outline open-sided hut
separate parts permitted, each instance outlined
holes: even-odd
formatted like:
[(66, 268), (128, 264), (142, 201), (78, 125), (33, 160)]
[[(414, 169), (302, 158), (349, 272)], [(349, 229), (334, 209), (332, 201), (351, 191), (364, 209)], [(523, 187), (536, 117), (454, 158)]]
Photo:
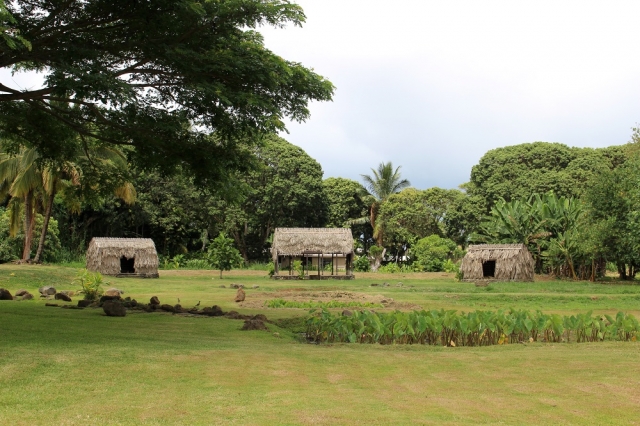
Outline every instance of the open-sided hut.
[(326, 279), (330, 278), (343, 279), (353, 279), (353, 237), (350, 229), (346, 228), (276, 228), (272, 244), (272, 257), (275, 267), (274, 278), (299, 278), (292, 268), (293, 262), (297, 260), (302, 262), (302, 276), (311, 279)]
[(91, 271), (98, 272), (104, 275), (120, 277), (131, 277), (158, 278), (158, 258), (155, 245), (152, 239), (144, 238), (101, 238), (97, 237), (92, 239), (89, 245), (86, 256), (86, 268)]
[(485, 244), (481, 245), (473, 245), (469, 246), (467, 253), (463, 259), (461, 269), (464, 281), (492, 280), (501, 281), (534, 281), (534, 268), (535, 262), (527, 247), (523, 244)]

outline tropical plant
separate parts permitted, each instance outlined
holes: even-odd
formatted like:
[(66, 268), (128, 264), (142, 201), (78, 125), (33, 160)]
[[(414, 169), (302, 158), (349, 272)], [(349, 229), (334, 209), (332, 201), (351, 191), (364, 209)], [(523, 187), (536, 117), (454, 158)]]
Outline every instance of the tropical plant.
[(238, 267), (243, 263), (243, 259), (238, 250), (233, 245), (233, 239), (227, 238), (225, 234), (221, 232), (216, 238), (211, 241), (208, 252), (208, 257), (213, 267), (220, 270), (220, 278), (222, 278), (222, 272), (231, 270), (234, 267)]
[(103, 295), (102, 285), (109, 283), (103, 281), (103, 276), (98, 272), (91, 272), (85, 269), (79, 271), (72, 282), (80, 286), (81, 290), (80, 290), (84, 295), (84, 299), (93, 301), (98, 299)]
[(350, 221), (351, 224), (360, 224), (368, 221), (373, 229), (373, 236), (379, 246), (383, 246), (384, 232), (382, 224), (377, 223), (377, 219), (381, 204), (385, 202), (389, 196), (402, 190), (410, 186), (410, 182), (406, 179), (402, 179), (400, 172), (401, 165), (394, 169), (391, 161), (387, 163), (380, 163), (377, 169), (372, 169), (373, 176), (363, 174), (361, 176), (365, 184), (366, 191), (363, 195), (363, 200), (365, 200), (369, 206), (369, 216)]
[(482, 346), (541, 341), (546, 342), (596, 342), (606, 340), (636, 341), (640, 332), (640, 323), (633, 315), (620, 312), (614, 318), (608, 315), (594, 316), (591, 312), (569, 316), (521, 310), (479, 311), (460, 313), (454, 310), (439, 310), (403, 312), (397, 311), (387, 313), (368, 311), (354, 311), (351, 316), (335, 315), (325, 309), (319, 312), (313, 309), (305, 322), (307, 339), (317, 342), (377, 343), (384, 344), (423, 344), (447, 346)]

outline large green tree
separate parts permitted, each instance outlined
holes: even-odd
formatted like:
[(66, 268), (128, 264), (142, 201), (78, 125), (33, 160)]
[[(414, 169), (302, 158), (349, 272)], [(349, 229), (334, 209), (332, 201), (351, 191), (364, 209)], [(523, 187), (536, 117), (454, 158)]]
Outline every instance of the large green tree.
[(333, 92), (332, 83), (298, 63), (286, 60), (265, 48), (262, 37), (255, 29), (262, 25), (283, 26), (288, 24), (301, 25), (305, 19), (302, 8), (287, 0), (165, 0), (116, 2), (109, 0), (14, 0), (0, 10), (4, 28), (4, 43), (0, 43), (0, 68), (18, 71), (38, 71), (44, 75), (44, 86), (39, 88), (14, 89), (6, 82), (0, 82), (0, 136), (13, 144), (14, 153), (20, 144), (36, 149), (44, 159), (66, 159), (73, 149), (68, 133), (80, 139), (96, 139), (110, 144), (134, 147), (126, 152), (139, 169), (157, 168), (171, 173), (180, 165), (200, 182), (224, 180), (232, 169), (245, 167), (245, 157), (241, 146), (262, 133), (283, 130), (285, 118), (302, 121), (309, 117), (308, 102), (312, 100), (330, 100)]
[(330, 177), (323, 181), (323, 193), (327, 203), (327, 226), (334, 227), (344, 227), (351, 220), (359, 218), (366, 214), (367, 209), (367, 205), (363, 198), (364, 187), (358, 182), (350, 179)]
[(584, 193), (592, 179), (604, 171), (613, 169), (623, 163), (626, 158), (624, 146), (614, 146), (600, 149), (584, 148), (575, 148), (557, 143), (536, 142), (499, 148), (488, 151), (472, 169), (470, 182), (465, 186), (469, 195), (480, 197), (488, 210), (501, 199), (508, 201), (519, 199), (527, 199), (533, 194), (542, 194), (552, 191), (558, 196), (571, 197), (579, 197)]

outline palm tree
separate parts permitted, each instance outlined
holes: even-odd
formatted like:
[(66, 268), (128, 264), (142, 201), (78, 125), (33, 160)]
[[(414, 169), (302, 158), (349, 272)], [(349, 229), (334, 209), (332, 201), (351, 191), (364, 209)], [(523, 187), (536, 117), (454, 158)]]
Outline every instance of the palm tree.
[(30, 258), (31, 244), (36, 215), (37, 194), (42, 192), (42, 175), (37, 165), (38, 153), (33, 149), (22, 148), (17, 155), (10, 155), (4, 152), (0, 152), (0, 195), (12, 197), (9, 203), (10, 213), (10, 236), (15, 236), (20, 228), (19, 224), (22, 211), (24, 209), (24, 226), (25, 238), (22, 256), (22, 260), (27, 262)]
[[(117, 149), (97, 147), (79, 154), (75, 161), (66, 161), (56, 164), (45, 164), (39, 161), (40, 157), (35, 149), (22, 147), (17, 155), (11, 155), (0, 151), (0, 196), (7, 195), (12, 197), (9, 203), (10, 209), (11, 235), (15, 236), (18, 230), (23, 205), (25, 216), (24, 227), (25, 237), (22, 260), (29, 263), (30, 259), (36, 213), (41, 212), (43, 216), (43, 224), (39, 242), (33, 262), (37, 263), (41, 260), (55, 196), (62, 190), (80, 186), (83, 165), (100, 170), (115, 168), (125, 170), (128, 166), (125, 155)], [(130, 182), (124, 182), (113, 189), (113, 193), (128, 204), (134, 204), (136, 196), (135, 190)], [(79, 209), (79, 202), (76, 200), (72, 209)]]
[(377, 170), (371, 169), (374, 176), (366, 175), (361, 175), (365, 184), (367, 192), (365, 195), (370, 203), (369, 215), (368, 219), (373, 229), (373, 235), (379, 247), (383, 245), (383, 225), (377, 223), (377, 218), (380, 207), (389, 196), (402, 190), (410, 186), (410, 182), (406, 179), (401, 178), (400, 170), (401, 166), (399, 166), (394, 170), (392, 162), (380, 163)]

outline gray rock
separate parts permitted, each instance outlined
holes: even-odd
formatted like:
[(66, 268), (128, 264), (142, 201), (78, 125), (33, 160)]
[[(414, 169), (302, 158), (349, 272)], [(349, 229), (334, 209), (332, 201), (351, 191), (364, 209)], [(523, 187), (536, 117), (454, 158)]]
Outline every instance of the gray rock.
[(38, 291), (40, 292), (40, 294), (45, 296), (49, 295), (53, 295), (57, 293), (56, 289), (54, 287), (50, 286), (42, 286), (44, 287), (40, 287)]
[(150, 298), (150, 305), (160, 305), (160, 302), (157, 296), (154, 296)]
[(77, 306), (82, 308), (90, 306), (93, 302), (94, 301), (88, 300), (79, 300), (77, 304)]
[(58, 292), (66, 295), (70, 297), (76, 296), (75, 295), (76, 292), (72, 290), (62, 290)]
[(2, 288), (0, 288), (0, 300), (13, 300), (13, 297), (9, 291), (9, 290)]
[(108, 288), (104, 293), (104, 295), (109, 296), (118, 296), (120, 297), (123, 293), (124, 295), (124, 291), (114, 288)]
[(346, 316), (350, 317), (354, 315), (353, 314), (350, 310), (346, 310), (346, 309), (342, 311), (342, 316)]
[(31, 300), (35, 297), (30, 293), (27, 293), (22, 296), (22, 300)]
[(226, 288), (226, 286), (224, 285), (220, 285), (219, 288)]
[(14, 296), (17, 297), (24, 296), (25, 294), (29, 294), (29, 292), (28, 291), (24, 289), (17, 290)]
[(370, 286), (375, 287), (380, 285), (377, 283), (372, 283)]
[(251, 288), (256, 289), (257, 289), (261, 286), (258, 285), (255, 285)]
[(118, 300), (108, 300), (103, 303), (103, 310), (107, 316), (116, 317), (122, 317), (126, 316), (126, 310), (122, 303)]

